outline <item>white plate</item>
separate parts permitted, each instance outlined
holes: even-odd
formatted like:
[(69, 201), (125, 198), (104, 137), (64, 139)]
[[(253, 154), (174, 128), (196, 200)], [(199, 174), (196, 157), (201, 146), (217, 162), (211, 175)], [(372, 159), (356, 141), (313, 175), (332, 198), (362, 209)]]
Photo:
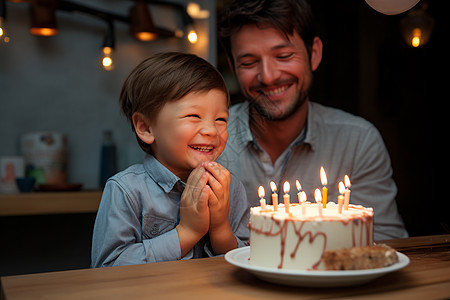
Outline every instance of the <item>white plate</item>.
[(251, 265), (249, 260), (250, 254), (250, 246), (247, 247), (237, 248), (226, 253), (225, 258), (229, 263), (241, 268), (245, 269), (260, 278), (267, 281), (279, 284), (295, 286), (312, 287), (328, 287), (349, 286), (363, 284), (389, 273), (396, 271), (405, 267), (409, 264), (410, 260), (407, 256), (397, 251), (399, 262), (387, 267), (381, 268), (362, 270), (330, 271), (310, 270), (312, 271), (304, 270), (276, 269), (277, 268), (262, 267)]

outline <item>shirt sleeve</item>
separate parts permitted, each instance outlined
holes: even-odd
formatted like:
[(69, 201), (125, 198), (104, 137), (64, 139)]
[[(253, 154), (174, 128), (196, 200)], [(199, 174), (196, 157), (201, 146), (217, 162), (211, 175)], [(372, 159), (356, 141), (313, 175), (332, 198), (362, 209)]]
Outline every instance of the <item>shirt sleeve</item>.
[(139, 200), (131, 196), (117, 181), (110, 179), (107, 183), (104, 190), (94, 226), (91, 257), (92, 256), (91, 267), (99, 267), (138, 264), (181, 259), (181, 253), (178, 236), (175, 228), (151, 239), (143, 239), (141, 219), (142, 211), (142, 207)]
[(355, 183), (351, 187), (351, 196), (355, 203), (359, 203), (365, 206), (374, 208), (374, 221), (375, 225), (374, 232), (374, 239), (379, 240), (409, 237), (398, 211), (395, 199), (397, 192), (397, 188), (392, 176), (393, 172), (391, 166), (390, 158), (381, 136), (376, 128), (371, 126), (367, 132), (361, 137), (360, 144), (360, 149), (355, 153), (354, 166), (351, 176), (351, 180)]
[(232, 187), (230, 194), (230, 206), (229, 219), (231, 227), (236, 238), (238, 243), (238, 247), (248, 246), (249, 236), (249, 230), (248, 226), (250, 210), (250, 206), (247, 200), (246, 191), (243, 185), (237, 178), (232, 175), (230, 188)]

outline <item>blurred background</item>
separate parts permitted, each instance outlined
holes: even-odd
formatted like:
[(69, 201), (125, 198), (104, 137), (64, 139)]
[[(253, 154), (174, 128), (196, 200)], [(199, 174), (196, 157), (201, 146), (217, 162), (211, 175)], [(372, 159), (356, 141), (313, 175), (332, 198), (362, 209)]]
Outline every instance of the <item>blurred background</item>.
[[(179, 7), (186, 8), (191, 1), (146, 1), (155, 26), (163, 33), (152, 41), (143, 42), (130, 35), (129, 12), (139, 1), (123, 0), (84, 0), (58, 1), (73, 3), (90, 8), (89, 13), (70, 10), (70, 6), (56, 12), (58, 34), (53, 36), (37, 36), (30, 33), (30, 2), (3, 1), (7, 15), (1, 23), (5, 31), (0, 43), (0, 157), (20, 157), (24, 153), (20, 141), (25, 134), (49, 132), (64, 134), (66, 141), (66, 182), (81, 185), (81, 191), (70, 192), (97, 191), (101, 194), (101, 162), (105, 131), (111, 132), (116, 149), (116, 169), (120, 170), (140, 161), (144, 157), (126, 120), (120, 113), (118, 99), (123, 81), (134, 66), (147, 57), (161, 51), (183, 51), (197, 54), (217, 66), (226, 79), (234, 103), (243, 100), (238, 87), (228, 67), (224, 54), (216, 40), (216, 12), (222, 9), (225, 0), (197, 0), (199, 15), (186, 15)], [(311, 99), (320, 103), (340, 108), (365, 118), (376, 125), (382, 134), (391, 157), (395, 180), (399, 190), (397, 200), (399, 209), (411, 236), (449, 232), (449, 218), (446, 212), (445, 185), (447, 159), (444, 153), (444, 138), (445, 102), (449, 99), (444, 89), (447, 70), (444, 66), (444, 31), (449, 28), (443, 1), (421, 0), (414, 8), (432, 18), (434, 26), (428, 34), (426, 43), (414, 48), (402, 24), (408, 23), (411, 11), (389, 16), (375, 11), (363, 0), (339, 1), (314, 0), (312, 3), (318, 25), (318, 33), (324, 44), (323, 60), (315, 75)], [(0, 213), (0, 275), (9, 275), (90, 267), (90, 245), (95, 212), (9, 215)], [(105, 16), (93, 15), (92, 11), (105, 12), (120, 19), (113, 24), (113, 65), (110, 69), (102, 66), (103, 46), (111, 41), (111, 24), (104, 20)], [(187, 39), (187, 34), (194, 27), (198, 38), (194, 44)], [(0, 195), (0, 202), (8, 196)]]

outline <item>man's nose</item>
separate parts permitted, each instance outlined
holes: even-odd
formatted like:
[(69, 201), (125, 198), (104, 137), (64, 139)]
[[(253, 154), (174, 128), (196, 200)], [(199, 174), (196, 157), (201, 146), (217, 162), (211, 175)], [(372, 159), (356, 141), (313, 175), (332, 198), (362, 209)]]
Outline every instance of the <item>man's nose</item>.
[(272, 60), (268, 59), (267, 60), (263, 60), (260, 65), (260, 68), (258, 76), (259, 76), (258, 80), (262, 83), (266, 85), (271, 85), (278, 80), (280, 76), (280, 72), (277, 67), (276, 63)]

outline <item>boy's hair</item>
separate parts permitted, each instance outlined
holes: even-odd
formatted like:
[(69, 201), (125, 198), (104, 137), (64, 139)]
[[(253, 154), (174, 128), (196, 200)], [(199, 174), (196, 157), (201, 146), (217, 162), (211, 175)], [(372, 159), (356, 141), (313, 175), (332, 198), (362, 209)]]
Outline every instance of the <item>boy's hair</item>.
[[(218, 89), (222, 91), (226, 94), (229, 106), (229, 94), (224, 79), (215, 67), (205, 60), (193, 54), (182, 53), (178, 52), (166, 52), (156, 54), (146, 59), (134, 68), (126, 79), (122, 87), (119, 100), (122, 111), (131, 123), (132, 129), (135, 133), (132, 117), (135, 112), (139, 112), (147, 116), (150, 120), (154, 120), (161, 109), (167, 102), (178, 100), (191, 92), (207, 92), (213, 89)], [(152, 154), (151, 146), (145, 143), (136, 135), (137, 140), (141, 148), (147, 153)]]
[(294, 32), (298, 33), (304, 42), (309, 55), (311, 57), (312, 46), (315, 35), (314, 20), (312, 10), (307, 0), (249, 0), (247, 1), (237, 0), (232, 1), (223, 9), (218, 22), (218, 39), (230, 60), (233, 64), (233, 58), (231, 52), (231, 44), (230, 37), (241, 29), (245, 25), (254, 24), (261, 28), (274, 28), (284, 33), (287, 37), (294, 34)]

